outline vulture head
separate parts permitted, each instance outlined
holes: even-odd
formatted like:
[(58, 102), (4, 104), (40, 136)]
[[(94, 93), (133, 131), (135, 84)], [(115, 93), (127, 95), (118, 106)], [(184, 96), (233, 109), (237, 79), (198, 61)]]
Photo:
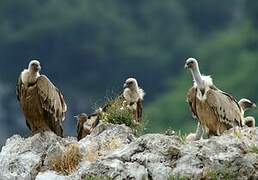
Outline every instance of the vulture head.
[(87, 114), (83, 113), (80, 114), (76, 116), (74, 116), (76, 119), (84, 122), (87, 121), (88, 117)]
[(196, 59), (192, 58), (188, 58), (186, 61), (185, 66), (186, 69), (196, 70), (198, 67), (198, 63)]
[(41, 69), (40, 62), (36, 60), (32, 60), (29, 64), (29, 67), (28, 68), (30, 72), (39, 72)]
[(242, 99), (238, 102), (239, 106), (244, 110), (242, 111), (246, 111), (248, 109), (257, 107), (256, 106), (256, 104), (247, 99)]
[(128, 88), (133, 91), (133, 90), (137, 90), (138, 88), (138, 84), (136, 79), (134, 78), (129, 78), (125, 81), (124, 85), (124, 89), (127, 88)]

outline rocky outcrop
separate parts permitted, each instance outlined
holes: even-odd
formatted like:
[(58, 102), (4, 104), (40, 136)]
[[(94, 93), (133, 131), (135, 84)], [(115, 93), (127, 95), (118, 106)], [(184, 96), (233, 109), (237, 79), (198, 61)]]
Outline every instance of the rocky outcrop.
[[(185, 144), (183, 138), (173, 134), (169, 135), (157, 134), (147, 134), (137, 138), (133, 134), (132, 130), (124, 125), (117, 125), (100, 123), (90, 135), (78, 142), (73, 138), (61, 138), (50, 132), (41, 133), (24, 139), (17, 134), (7, 140), (0, 154), (0, 179), (7, 180), (17, 179), (26, 180), (32, 179), (43, 180), (98, 179), (242, 179), (258, 179), (258, 129), (254, 128), (248, 128), (240, 130), (232, 130), (219, 137), (215, 137)], [(76, 144), (81, 148), (82, 159), (74, 171), (67, 174), (67, 172), (57, 171), (50, 166), (52, 158), (62, 154), (70, 144)]]

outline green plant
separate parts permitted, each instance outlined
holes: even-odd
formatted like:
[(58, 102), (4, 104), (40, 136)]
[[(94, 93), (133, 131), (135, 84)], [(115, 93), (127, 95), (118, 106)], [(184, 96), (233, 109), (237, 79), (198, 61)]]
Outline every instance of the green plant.
[(124, 99), (120, 96), (116, 97), (118, 98), (108, 98), (107, 104), (106, 105), (103, 110), (100, 114), (100, 117), (103, 121), (114, 124), (124, 124), (129, 127), (133, 129), (135, 135), (142, 135), (145, 130), (146, 125), (148, 121), (144, 121), (144, 118), (142, 118), (140, 122), (136, 122), (135, 119), (135, 112), (132, 110), (123, 105), (124, 101)]
[(177, 134), (180, 139), (180, 141), (184, 144), (186, 144), (187, 140), (186, 142), (187, 134), (184, 133), (184, 134), (179, 130)]
[(224, 167), (220, 167), (217, 169), (212, 170), (210, 169), (205, 171), (203, 175), (203, 178), (205, 179), (209, 178), (208, 179), (214, 180), (221, 179), (228, 180), (235, 179), (236, 176), (233, 171), (228, 168)]
[(252, 144), (248, 146), (249, 152), (252, 153), (258, 154), (258, 145), (256, 144)]

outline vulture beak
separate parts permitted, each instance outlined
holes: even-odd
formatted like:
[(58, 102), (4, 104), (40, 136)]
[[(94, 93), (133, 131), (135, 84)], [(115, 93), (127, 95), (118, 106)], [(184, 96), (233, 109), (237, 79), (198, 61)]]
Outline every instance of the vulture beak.
[(78, 116), (74, 116), (74, 118), (78, 119), (79, 116), (77, 115)]
[(41, 66), (39, 64), (37, 67), (38, 72), (40, 69), (41, 71)]
[(253, 103), (252, 106), (254, 108), (256, 108), (257, 107), (255, 103)]
[(123, 89), (128, 88), (128, 84), (126, 82), (123, 87), (125, 88)]
[(189, 68), (187, 62), (184, 66), (185, 69), (188, 69)]

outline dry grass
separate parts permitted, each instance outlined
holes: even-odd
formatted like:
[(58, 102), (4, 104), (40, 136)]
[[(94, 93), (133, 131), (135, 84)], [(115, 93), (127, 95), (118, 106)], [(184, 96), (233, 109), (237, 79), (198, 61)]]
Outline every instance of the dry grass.
[(80, 148), (79, 144), (71, 144), (69, 145), (68, 145), (62, 154), (50, 160), (51, 168), (53, 170), (57, 172), (61, 173), (65, 175), (68, 175), (75, 171), (77, 167), (82, 160), (83, 159), (83, 155), (81, 151), (81, 146)]

